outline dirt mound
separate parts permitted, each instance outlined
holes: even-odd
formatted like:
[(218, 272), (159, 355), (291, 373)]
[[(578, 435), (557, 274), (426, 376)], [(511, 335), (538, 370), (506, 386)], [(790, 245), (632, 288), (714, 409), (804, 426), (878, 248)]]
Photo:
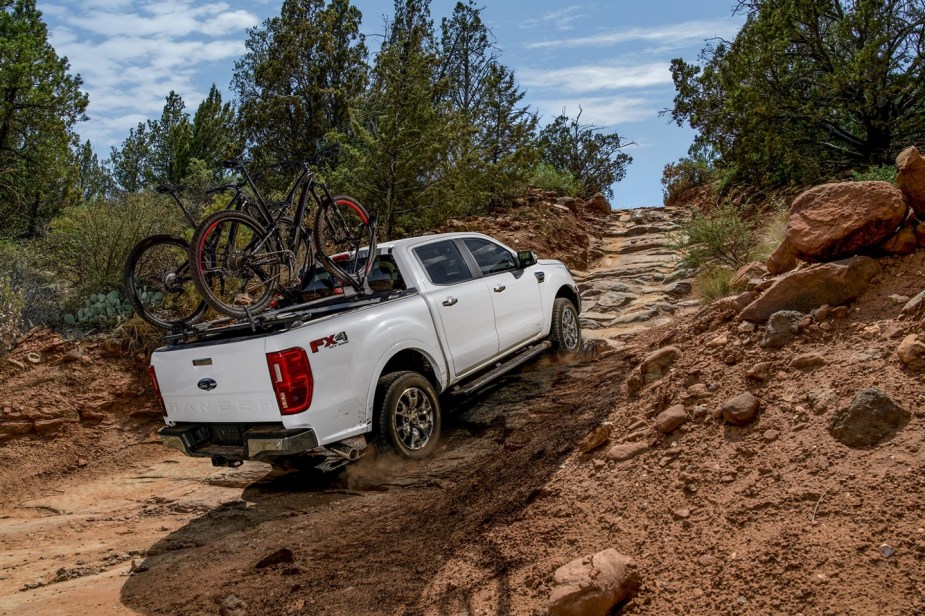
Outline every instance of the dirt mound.
[(128, 447), (151, 438), (151, 431), (160, 423), (160, 413), (150, 392), (143, 366), (133, 357), (127, 357), (123, 349), (105, 337), (92, 337), (79, 341), (71, 341), (48, 329), (35, 329), (0, 359), (0, 486), (5, 502), (14, 502), (18, 491), (32, 491), (53, 478), (99, 462)]

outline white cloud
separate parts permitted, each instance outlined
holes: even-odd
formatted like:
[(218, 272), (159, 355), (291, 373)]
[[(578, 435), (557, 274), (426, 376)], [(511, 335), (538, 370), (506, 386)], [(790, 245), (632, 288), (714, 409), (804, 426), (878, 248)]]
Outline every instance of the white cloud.
[(552, 49), (613, 46), (630, 42), (647, 42), (657, 44), (664, 48), (672, 49), (686, 46), (692, 43), (712, 38), (733, 38), (740, 27), (726, 19), (714, 21), (699, 20), (648, 28), (632, 28), (606, 33), (575, 38), (539, 41), (527, 44), (527, 49)]
[(180, 94), (191, 113), (206, 94), (200, 84), (209, 82), (208, 72), (213, 63), (238, 57), (244, 53), (245, 29), (259, 24), (258, 17), (245, 10), (235, 9), (225, 2), (206, 2), (198, 0), (86, 0), (78, 4), (51, 4), (42, 7), (52, 33), (52, 42), (59, 54), (67, 56), (73, 72), (81, 75), (90, 100), (88, 111), (91, 120), (78, 128), (83, 139), (90, 138), (100, 152), (108, 152), (109, 145), (118, 145), (138, 122), (158, 116), (164, 104), (164, 98), (172, 89)]
[(601, 96), (580, 98), (552, 98), (535, 102), (546, 124), (562, 113), (572, 118), (576, 117), (580, 111), (582, 124), (590, 124), (600, 127), (611, 127), (620, 124), (656, 119), (658, 115), (658, 104), (650, 98), (618, 96)]
[(527, 20), (521, 24), (521, 28), (530, 29), (546, 25), (551, 25), (559, 30), (571, 30), (577, 20), (584, 16), (582, 5), (570, 5), (570, 6), (543, 14), (536, 18)]
[(527, 87), (550, 88), (571, 93), (582, 93), (606, 90), (653, 87), (672, 83), (669, 65), (662, 62), (631, 66), (589, 65), (575, 66), (552, 70), (522, 69), (519, 73), (521, 83)]

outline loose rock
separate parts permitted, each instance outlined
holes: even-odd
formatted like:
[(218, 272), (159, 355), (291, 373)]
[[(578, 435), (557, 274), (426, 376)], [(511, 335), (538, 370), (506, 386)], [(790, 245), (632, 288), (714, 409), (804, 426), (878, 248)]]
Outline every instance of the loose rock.
[(655, 422), (657, 430), (664, 434), (667, 434), (675, 430), (687, 421), (688, 417), (683, 405), (675, 405), (662, 412), (656, 417)]
[(772, 364), (769, 362), (762, 362), (755, 365), (747, 371), (746, 378), (761, 382), (766, 382), (770, 377)]
[(648, 384), (661, 378), (681, 355), (681, 350), (674, 346), (667, 346), (652, 353), (645, 358), (640, 365), (640, 371), (644, 384)]
[(799, 332), (799, 324), (804, 316), (802, 313), (788, 310), (783, 310), (772, 314), (768, 320), (768, 326), (760, 345), (766, 348), (777, 349), (785, 347), (795, 339)]
[(648, 444), (642, 443), (625, 443), (613, 447), (608, 450), (604, 457), (607, 459), (617, 461), (625, 461), (635, 457), (649, 450)]
[(910, 146), (901, 152), (896, 159), (897, 172), (896, 186), (906, 197), (913, 210), (920, 219), (925, 219), (925, 160), (915, 146)]
[(823, 366), (827, 363), (825, 358), (822, 354), (813, 352), (814, 353), (807, 353), (796, 357), (791, 360), (790, 366), (794, 368), (807, 371), (819, 367)]
[(242, 600), (233, 595), (228, 595), (222, 602), (220, 609), (220, 616), (247, 616), (247, 604)]
[(727, 401), (721, 407), (723, 419), (728, 423), (739, 426), (746, 425), (752, 421), (757, 413), (760, 405), (759, 401), (753, 394), (746, 392)]
[(872, 387), (863, 390), (856, 395), (849, 408), (836, 412), (829, 427), (831, 435), (844, 444), (853, 447), (873, 446), (904, 427), (911, 418), (911, 414), (878, 388)]
[(915, 371), (925, 370), (925, 345), (916, 334), (911, 334), (906, 336), (897, 348), (896, 353), (900, 361), (909, 369)]
[(611, 422), (605, 422), (595, 427), (591, 432), (586, 435), (578, 445), (579, 452), (586, 454), (600, 447), (608, 441), (614, 426)]
[(615, 606), (635, 596), (641, 584), (636, 564), (632, 559), (612, 549), (607, 549), (592, 555), (574, 560), (556, 570), (550, 599), (549, 616), (607, 616)]

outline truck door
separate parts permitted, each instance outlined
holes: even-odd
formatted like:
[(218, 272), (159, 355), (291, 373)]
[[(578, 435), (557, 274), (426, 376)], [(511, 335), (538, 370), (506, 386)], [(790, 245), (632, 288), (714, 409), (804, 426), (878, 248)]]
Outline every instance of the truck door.
[(444, 240), (415, 248), (413, 252), (421, 263), (432, 286), (426, 297), (436, 321), (443, 332), (451, 369), (456, 376), (461, 375), (499, 353), (499, 341), (495, 326), (495, 318), (490, 290), (470, 269), (466, 260), (453, 240)]
[(477, 264), (489, 292), (495, 316), (495, 323), (499, 339), (500, 352), (504, 352), (528, 340), (536, 337), (542, 332), (543, 324), (542, 303), (538, 279), (529, 271), (519, 268), (516, 255), (500, 244), (483, 238), (465, 238), (464, 243)]

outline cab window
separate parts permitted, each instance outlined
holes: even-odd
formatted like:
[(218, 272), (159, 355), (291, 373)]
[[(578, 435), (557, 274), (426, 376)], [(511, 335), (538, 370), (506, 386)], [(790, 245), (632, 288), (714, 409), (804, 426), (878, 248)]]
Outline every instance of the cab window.
[(437, 285), (448, 285), (472, 279), (472, 275), (460, 251), (452, 240), (447, 240), (415, 248), (414, 252), (424, 268), (431, 282)]
[(483, 276), (518, 269), (516, 256), (503, 247), (493, 242), (479, 238), (468, 238), (463, 241), (475, 259)]

